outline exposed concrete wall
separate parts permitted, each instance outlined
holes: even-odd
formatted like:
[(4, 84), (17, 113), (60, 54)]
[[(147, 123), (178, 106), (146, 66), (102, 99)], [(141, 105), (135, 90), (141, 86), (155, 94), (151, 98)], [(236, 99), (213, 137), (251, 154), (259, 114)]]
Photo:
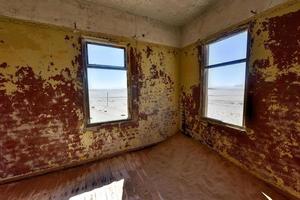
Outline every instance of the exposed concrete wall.
[(181, 48), (195, 42), (200, 39), (204, 39), (210, 35), (233, 25), (235, 25), (245, 20), (270, 8), (285, 2), (287, 2), (290, 0), (222, 0), (217, 3), (211, 7), (205, 12), (199, 16), (191, 22), (182, 27), (181, 44)]
[(78, 29), (89, 31), (98, 32), (120, 36), (129, 37), (135, 37), (140, 40), (155, 43), (162, 44), (175, 47), (179, 46), (180, 35), (180, 31), (178, 27), (171, 26), (149, 18), (136, 16), (110, 8), (104, 7), (94, 3), (75, 0), (42, 0), (44, 1), (36, 0), (0, 0), (0, 15), (21, 19), (63, 26), (73, 28), (75, 23)]
[(200, 41), (182, 49), (180, 74), (182, 93), (181, 101), (182, 115), (182, 128), (188, 134), (221, 154), (228, 159), (248, 170), (268, 182), (300, 198), (300, 167), (299, 163), (300, 135), (300, 108), (299, 104), (300, 98), (300, 1), (289, 4), (286, 4), (263, 13), (250, 21), (251, 26), (250, 33), (251, 37), (250, 58), (247, 94), (246, 125), (246, 131), (241, 131), (217, 124), (209, 122), (201, 117), (199, 111), (201, 105), (200, 96), (201, 82), (199, 66), (203, 67), (199, 61), (202, 53)]
[[(75, 32), (62, 28), (10, 19), (0, 18), (0, 161), (0, 181), (22, 176), (30, 175), (80, 163), (159, 142), (179, 131), (179, 125), (178, 106), (179, 104), (178, 57), (179, 49), (160, 45), (145, 43), (130, 39), (88, 32)], [(127, 46), (130, 75), (132, 84), (130, 88), (132, 95), (132, 120), (119, 123), (110, 123), (94, 128), (84, 128), (83, 70), (80, 38), (81, 34), (102, 38)]]

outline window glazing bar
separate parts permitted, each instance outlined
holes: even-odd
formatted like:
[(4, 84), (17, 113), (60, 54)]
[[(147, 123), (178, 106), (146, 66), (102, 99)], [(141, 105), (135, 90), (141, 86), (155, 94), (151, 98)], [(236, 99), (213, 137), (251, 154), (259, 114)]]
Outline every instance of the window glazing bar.
[(127, 70), (127, 68), (123, 66), (119, 66), (105, 65), (88, 64), (87, 67), (90, 68), (106, 69), (123, 70)]
[(241, 63), (245, 62), (248, 60), (245, 58), (243, 59), (235, 60), (233, 61), (225, 62), (217, 64), (211, 65), (206, 66), (205, 68), (213, 68), (225, 66), (230, 65)]

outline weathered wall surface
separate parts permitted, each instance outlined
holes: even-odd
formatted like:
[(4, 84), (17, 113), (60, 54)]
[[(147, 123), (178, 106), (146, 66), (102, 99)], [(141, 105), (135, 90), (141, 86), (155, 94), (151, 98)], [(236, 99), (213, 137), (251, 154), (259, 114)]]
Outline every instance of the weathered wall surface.
[(290, 1), (296, 1), (294, 0), (239, 0), (223, 0), (219, 1), (212, 6), (205, 12), (187, 24), (182, 27), (181, 46), (184, 47), (195, 42), (200, 38), (202, 39), (208, 37), (208, 36), (228, 27), (235, 25), (251, 17), (279, 4)]
[(198, 49), (201, 44), (194, 44), (183, 49), (181, 53), (181, 70), (180, 68), (182, 95), (181, 99), (182, 113), (182, 128), (190, 135), (218, 152), (235, 163), (245, 168), (263, 179), (296, 196), (300, 197), (300, 91), (300, 2), (292, 4), (287, 4), (267, 12), (250, 21), (252, 42), (249, 68), (247, 104), (246, 125), (246, 133), (237, 130), (210, 123), (200, 119), (199, 109), (201, 105), (199, 93), (201, 87), (198, 58), (201, 53)]
[(140, 40), (148, 42), (162, 44), (170, 46), (179, 47), (180, 33), (179, 27), (177, 27), (165, 24), (157, 20), (150, 19), (145, 17), (137, 16), (111, 8), (105, 7), (91, 1), (71, 0), (42, 0), (44, 1), (36, 0), (0, 0), (0, 14), (9, 17), (62, 26), (74, 28), (75, 24), (77, 28), (86, 31), (100, 32), (101, 29), (101, 33), (110, 34), (127, 37), (134, 37)]
[[(169, 47), (140, 42), (128, 39), (93, 33), (82, 33), (56, 27), (19, 21), (1, 17), (0, 22), (0, 156), (0, 181), (15, 177), (37, 173), (63, 166), (79, 163), (124, 151), (156, 143), (177, 132), (179, 128), (178, 105), (179, 100), (178, 81), (178, 49)], [(88, 130), (84, 126), (82, 71), (80, 34), (103, 38), (119, 43), (127, 45), (128, 50), (129, 68), (131, 74), (133, 103), (133, 120), (128, 122), (109, 124)]]

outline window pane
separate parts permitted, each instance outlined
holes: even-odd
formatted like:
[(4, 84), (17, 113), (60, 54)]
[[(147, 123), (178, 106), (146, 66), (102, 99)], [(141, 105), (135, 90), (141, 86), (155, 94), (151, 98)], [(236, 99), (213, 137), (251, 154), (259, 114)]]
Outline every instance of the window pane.
[(216, 119), (224, 122), (240, 126), (244, 125), (243, 124), (243, 118), (244, 96), (245, 84), (246, 63), (241, 63), (237, 64), (221, 67), (206, 69), (207, 77), (207, 104), (206, 117)]
[(127, 119), (128, 117), (128, 112), (127, 75), (127, 71), (123, 70), (114, 70), (100, 69), (88, 68), (88, 81), (89, 101), (90, 119), (90, 123), (95, 123), (113, 121)]
[(209, 52), (208, 61), (208, 65), (218, 64), (220, 63), (227, 62), (235, 60), (242, 59), (246, 58), (247, 54), (247, 31), (246, 31), (239, 33), (223, 40), (212, 43), (208, 45), (208, 54)]
[(120, 67), (124, 67), (124, 60), (125, 62), (124, 53), (124, 49), (106, 46), (94, 44), (87, 44), (88, 54), (88, 64), (106, 65)]

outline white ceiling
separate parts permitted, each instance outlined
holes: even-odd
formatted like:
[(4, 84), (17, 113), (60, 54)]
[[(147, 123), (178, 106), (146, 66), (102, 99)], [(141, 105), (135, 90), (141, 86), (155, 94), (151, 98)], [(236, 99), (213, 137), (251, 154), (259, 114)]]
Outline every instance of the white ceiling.
[(141, 16), (145, 16), (154, 19), (159, 20), (165, 23), (178, 26), (184, 25), (195, 17), (199, 15), (207, 9), (211, 5), (218, 0), (86, 0), (94, 2), (100, 4), (100, 5), (120, 10), (133, 14)]

